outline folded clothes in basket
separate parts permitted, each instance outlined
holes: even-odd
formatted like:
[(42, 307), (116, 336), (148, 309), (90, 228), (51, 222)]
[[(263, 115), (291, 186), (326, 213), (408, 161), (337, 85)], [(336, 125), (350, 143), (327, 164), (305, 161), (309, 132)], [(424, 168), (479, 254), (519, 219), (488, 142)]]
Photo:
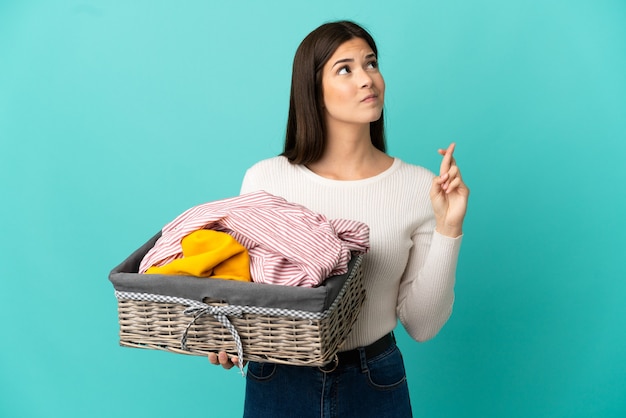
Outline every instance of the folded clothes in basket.
[(111, 271), (109, 278), (116, 291), (139, 293), (146, 293), (172, 296), (201, 302), (207, 298), (216, 301), (227, 301), (230, 305), (245, 306), (264, 306), (269, 308), (290, 309), (317, 312), (322, 312), (328, 309), (339, 293), (347, 276), (348, 272), (331, 278), (324, 281), (324, 285), (313, 288), (294, 286), (270, 285), (251, 282), (245, 282), (222, 280), (206, 280), (190, 276), (177, 276), (157, 274), (147, 275), (138, 273), (140, 262), (162, 235), (160, 231), (151, 238), (120, 264)]
[(239, 196), (207, 203), (190, 208), (163, 227), (161, 236), (141, 261), (139, 272), (143, 273), (153, 266), (162, 266), (183, 256), (181, 241), (188, 234), (201, 229), (210, 229), (228, 233), (248, 250), (252, 280), (258, 283), (311, 287), (319, 286), (327, 277), (344, 274), (348, 269), (348, 262), (353, 254), (365, 254), (369, 249), (369, 227), (361, 222), (342, 219), (331, 220), (302, 206), (262, 191), (258, 191)]
[(224, 232), (202, 229), (193, 232), (181, 239), (182, 257), (161, 266), (152, 266), (145, 273), (150, 274), (160, 274), (215, 278), (243, 281), (247, 282), (251, 281), (248, 251), (231, 236)]

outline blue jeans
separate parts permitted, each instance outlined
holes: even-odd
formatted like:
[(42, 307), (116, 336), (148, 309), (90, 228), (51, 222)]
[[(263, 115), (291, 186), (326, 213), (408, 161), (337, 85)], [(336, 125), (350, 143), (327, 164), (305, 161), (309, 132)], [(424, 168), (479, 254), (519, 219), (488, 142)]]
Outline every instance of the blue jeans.
[(327, 373), (316, 367), (291, 366), (252, 362), (248, 364), (244, 418), (277, 418), (284, 417), (307, 418), (343, 418), (354, 417), (399, 418), (412, 417), (408, 388), (402, 356), (394, 342), (387, 350), (375, 357), (366, 360), (364, 352), (360, 349), (360, 364), (343, 365), (339, 364), (335, 370)]

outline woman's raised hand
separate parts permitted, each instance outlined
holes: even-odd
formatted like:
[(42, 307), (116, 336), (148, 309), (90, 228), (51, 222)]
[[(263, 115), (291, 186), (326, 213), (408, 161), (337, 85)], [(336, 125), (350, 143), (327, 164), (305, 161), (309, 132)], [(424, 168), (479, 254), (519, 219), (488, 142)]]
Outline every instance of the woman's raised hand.
[(463, 181), (460, 172), (453, 154), (456, 144), (452, 142), (447, 149), (439, 149), (438, 151), (443, 157), (440, 167), (440, 174), (433, 179), (430, 193), (430, 197), (435, 215), (436, 223), (436, 229), (440, 234), (452, 237), (459, 237), (462, 233), (462, 225), (466, 213), (469, 194), (469, 190)]

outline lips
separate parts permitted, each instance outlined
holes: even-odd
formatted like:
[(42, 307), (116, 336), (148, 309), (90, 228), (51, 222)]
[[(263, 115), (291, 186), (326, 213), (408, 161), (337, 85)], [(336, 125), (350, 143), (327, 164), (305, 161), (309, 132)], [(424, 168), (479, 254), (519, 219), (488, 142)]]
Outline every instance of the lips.
[(361, 100), (361, 102), (371, 101), (375, 99), (377, 99), (378, 95), (376, 94), (370, 94)]

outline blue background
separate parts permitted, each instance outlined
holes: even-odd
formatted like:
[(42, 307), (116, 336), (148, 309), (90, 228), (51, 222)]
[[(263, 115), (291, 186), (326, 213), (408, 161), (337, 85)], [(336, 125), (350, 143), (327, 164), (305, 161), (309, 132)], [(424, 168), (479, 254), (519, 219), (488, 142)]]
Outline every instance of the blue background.
[(367, 26), (379, 43), (381, 69), (387, 82), (386, 117), (390, 154), (436, 171), (439, 160), (436, 149), (456, 140), (457, 158), (472, 192), (457, 280), (457, 300), (452, 318), (435, 339), (423, 344), (414, 343), (399, 329), (399, 343), (404, 351), (415, 414), (424, 417), (626, 417), (626, 275), (624, 269), (626, 192), (626, 2), (620, 0), (330, 1), (303, 2), (189, 1), (4, 1), (0, 1), (0, 218), (1, 290), (0, 417), (131, 417), (200, 415), (214, 417), (238, 417), (242, 411), (244, 381), (238, 373), (214, 368), (205, 358), (118, 347), (116, 303), (107, 272), (170, 220), (192, 205), (236, 195), (246, 167), (281, 151), (287, 111), (291, 63), (297, 45), (306, 34), (324, 21), (347, 18)]

